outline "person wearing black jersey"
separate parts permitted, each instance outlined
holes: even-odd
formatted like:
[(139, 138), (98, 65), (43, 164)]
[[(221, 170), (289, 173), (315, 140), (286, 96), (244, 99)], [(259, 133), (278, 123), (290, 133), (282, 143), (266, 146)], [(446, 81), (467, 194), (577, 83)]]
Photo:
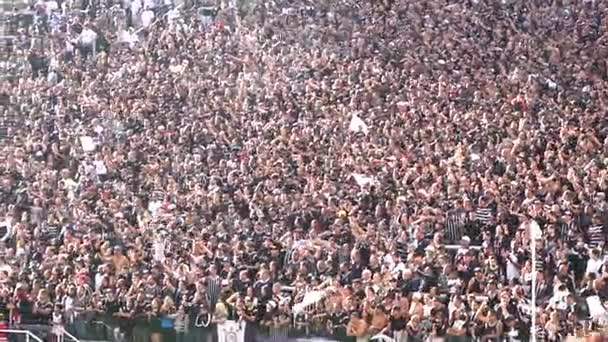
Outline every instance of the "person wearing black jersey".
[(407, 321), (405, 317), (402, 312), (401, 308), (398, 306), (394, 306), (391, 310), (389, 320), (389, 324), (386, 328), (388, 335), (392, 336), (396, 341), (400, 341), (405, 332), (407, 325)]
[(119, 303), (118, 311), (113, 314), (113, 316), (119, 319), (119, 325), (124, 333), (127, 339), (133, 339), (133, 329), (135, 324), (134, 317), (135, 312), (136, 314), (135, 300), (132, 298), (127, 298), (127, 299)]
[(189, 307), (188, 312), (190, 316), (189, 322), (191, 322), (189, 333), (191, 340), (196, 341), (208, 341), (213, 340), (213, 333), (216, 329), (212, 322), (212, 315), (209, 309), (209, 307), (206, 303), (197, 307), (193, 305)]
[(346, 336), (346, 326), (348, 322), (348, 314), (342, 310), (340, 304), (336, 302), (329, 306), (328, 311), (328, 318), (326, 324), (326, 328), (329, 334), (335, 336)]
[(431, 337), (441, 337), (446, 335), (447, 329), (446, 313), (444, 309), (440, 307), (436, 307), (431, 310)]
[(519, 342), (524, 340), (525, 336), (522, 330), (522, 323), (518, 322), (515, 316), (509, 315), (504, 318), (505, 325), (505, 329), (504, 334), (507, 342)]
[(14, 307), (13, 302), (10, 296), (9, 290), (5, 288), (0, 291), (0, 314), (4, 315), (4, 317), (9, 317), (10, 311), (13, 307)]
[(50, 301), (50, 297), (49, 292), (45, 289), (41, 289), (38, 293), (37, 297), (34, 303), (33, 310), (33, 314), (36, 321), (40, 324), (45, 324), (49, 323), (54, 307), (53, 303)]
[(485, 276), (481, 269), (481, 268), (478, 267), (474, 269), (474, 276), (469, 282), (467, 288), (467, 293), (471, 294), (483, 294), (485, 289)]
[(500, 341), (503, 331), (502, 323), (498, 320), (496, 312), (492, 310), (488, 307), (486, 303), (483, 303), (477, 311), (475, 315), (476, 321), (480, 324), (477, 332), (482, 341), (496, 341), (496, 342)]

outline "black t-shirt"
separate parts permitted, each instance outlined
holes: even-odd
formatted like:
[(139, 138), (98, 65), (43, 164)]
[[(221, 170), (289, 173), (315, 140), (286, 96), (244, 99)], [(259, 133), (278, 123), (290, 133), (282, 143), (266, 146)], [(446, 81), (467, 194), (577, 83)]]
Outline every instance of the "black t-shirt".
[(48, 313), (49, 314), (45, 313), (38, 312), (35, 314), (35, 318), (39, 323), (44, 324), (49, 322), (51, 318), (53, 310), (54, 305), (50, 302), (42, 303), (38, 302), (36, 304), (39, 310), (41, 309), (47, 311)]
[(159, 293), (159, 289), (156, 284), (152, 285), (147, 284), (144, 288), (144, 294), (147, 299), (150, 300), (157, 296)]
[(438, 318), (434, 318), (432, 321), (432, 325), (435, 332), (437, 336), (443, 336), (446, 334), (447, 328), (446, 322), (444, 319)]
[(233, 289), (238, 292), (242, 294), (245, 294), (248, 287), (251, 286), (251, 281), (247, 280), (246, 281), (242, 281), (239, 279), (235, 279), (233, 283)]
[(475, 293), (479, 294), (483, 293), (482, 286), (483, 288), (483, 286), (480, 281), (476, 278), (472, 278), (470, 282), (469, 283), (468, 289), (467, 289), (469, 293)]
[(254, 288), (256, 297), (260, 298), (262, 296), (263, 290), (263, 289), (267, 287), (271, 289), (272, 287), (272, 282), (270, 281), (260, 281), (262, 280), (258, 281), (254, 284)]
[(118, 300), (114, 299), (110, 300), (105, 300), (104, 302), (104, 306), (107, 313), (111, 315), (112, 314), (119, 312), (121, 306)]
[(400, 331), (405, 330), (405, 329), (407, 325), (407, 321), (403, 318), (391, 317), (390, 320), (390, 330), (393, 331)]
[(329, 318), (333, 326), (346, 325), (348, 321), (349, 317), (348, 316), (345, 312), (333, 312), (335, 313), (331, 313)]
[(6, 297), (0, 297), (0, 313), (1, 313), (5, 316), (3, 317), (8, 317), (9, 313), (8, 305), (10, 302), (10, 298)]
[(351, 279), (360, 279), (362, 275), (363, 270), (363, 266), (360, 264), (353, 264), (351, 268)]
[(21, 315), (21, 321), (24, 323), (33, 321), (34, 317), (33, 316), (33, 302), (26, 298), (22, 299), (17, 302), (17, 308)]
[[(121, 317), (118, 321), (118, 323), (122, 329), (127, 329), (125, 330), (129, 331), (135, 326), (135, 322), (133, 318), (134, 316), (130, 318)], [(131, 307), (129, 307), (126, 303), (122, 301), (118, 303), (118, 310), (122, 313), (132, 313)]]

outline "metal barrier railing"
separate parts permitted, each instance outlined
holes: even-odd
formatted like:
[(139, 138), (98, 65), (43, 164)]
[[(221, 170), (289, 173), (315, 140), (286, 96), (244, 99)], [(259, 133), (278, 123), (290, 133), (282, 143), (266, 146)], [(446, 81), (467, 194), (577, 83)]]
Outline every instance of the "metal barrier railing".
[(66, 330), (66, 329), (62, 327), (61, 329), (61, 333), (59, 335), (58, 333), (59, 341), (59, 342), (63, 342), (66, 341), (66, 336), (67, 338), (67, 340), (73, 342), (80, 342), (78, 338), (77, 338)]
[(25, 341), (28, 342), (34, 341), (39, 342), (43, 342), (43, 340), (37, 336), (32, 332), (28, 330), (24, 330), (4, 329), (0, 329), (0, 334), (13, 334), (24, 335), (25, 337)]

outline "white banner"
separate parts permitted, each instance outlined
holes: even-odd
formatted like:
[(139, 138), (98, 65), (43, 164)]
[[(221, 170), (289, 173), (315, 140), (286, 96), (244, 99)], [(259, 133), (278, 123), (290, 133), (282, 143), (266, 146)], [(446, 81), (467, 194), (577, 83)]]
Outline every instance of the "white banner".
[(311, 291), (305, 295), (303, 301), (293, 306), (293, 313), (296, 314), (306, 311), (307, 307), (315, 305), (325, 298), (326, 294), (325, 291)]
[(588, 306), (590, 315), (593, 320), (601, 323), (608, 322), (608, 312), (600, 300), (599, 296), (591, 296), (586, 298), (587, 306)]
[(222, 324), (217, 324), (218, 342), (244, 342), (245, 338), (245, 331), (246, 321), (227, 321)]

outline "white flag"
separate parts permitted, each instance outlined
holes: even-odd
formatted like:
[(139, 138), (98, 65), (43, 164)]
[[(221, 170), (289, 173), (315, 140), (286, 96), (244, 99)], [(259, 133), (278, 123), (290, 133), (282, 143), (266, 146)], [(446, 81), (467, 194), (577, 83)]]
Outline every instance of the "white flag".
[(96, 41), (98, 36), (96, 32), (90, 29), (84, 29), (78, 38), (81, 44), (86, 45), (93, 45)]
[(533, 239), (541, 239), (542, 237), (542, 231), (539, 225), (536, 221), (532, 220), (530, 223), (530, 238)]
[(395, 342), (395, 339), (383, 334), (379, 334), (370, 338), (370, 341), (385, 342)]
[(158, 239), (154, 244), (154, 260), (158, 262), (164, 262), (165, 258), (165, 242), (166, 241)]
[(293, 313), (296, 314), (303, 312), (304, 312), (307, 307), (316, 305), (318, 303), (326, 297), (326, 292), (324, 291), (311, 291), (305, 295), (302, 301), (294, 306), (293, 309)]
[(141, 18), (142, 26), (145, 28), (149, 27), (154, 21), (155, 17), (154, 12), (150, 10), (146, 10), (141, 14)]
[(96, 174), (99, 175), (106, 175), (107, 173), (107, 169), (103, 160), (97, 160), (93, 162), (94, 167), (95, 165)]
[(86, 136), (81, 136), (80, 139), (82, 147), (85, 152), (90, 152), (95, 151), (96, 147), (96, 145), (93, 140), (92, 137)]
[(355, 180), (360, 187), (364, 187), (369, 184), (374, 184), (377, 182), (375, 178), (361, 174), (355, 173), (352, 174), (352, 175)]
[(586, 299), (587, 304), (589, 311), (590, 317), (594, 320), (599, 322), (608, 320), (608, 312), (604, 306), (603, 306), (599, 296), (591, 296)]
[(366, 135), (368, 133), (369, 129), (367, 125), (364, 121), (355, 114), (353, 114), (349, 127), (350, 130), (356, 132), (362, 132)]
[(230, 321), (230, 320), (217, 325), (218, 342), (244, 342), (245, 338), (245, 333), (246, 321)]
[(124, 43), (129, 45), (129, 47), (133, 48), (139, 41), (138, 35), (129, 31), (123, 30), (119, 32), (118, 37), (118, 42), (120, 43)]

